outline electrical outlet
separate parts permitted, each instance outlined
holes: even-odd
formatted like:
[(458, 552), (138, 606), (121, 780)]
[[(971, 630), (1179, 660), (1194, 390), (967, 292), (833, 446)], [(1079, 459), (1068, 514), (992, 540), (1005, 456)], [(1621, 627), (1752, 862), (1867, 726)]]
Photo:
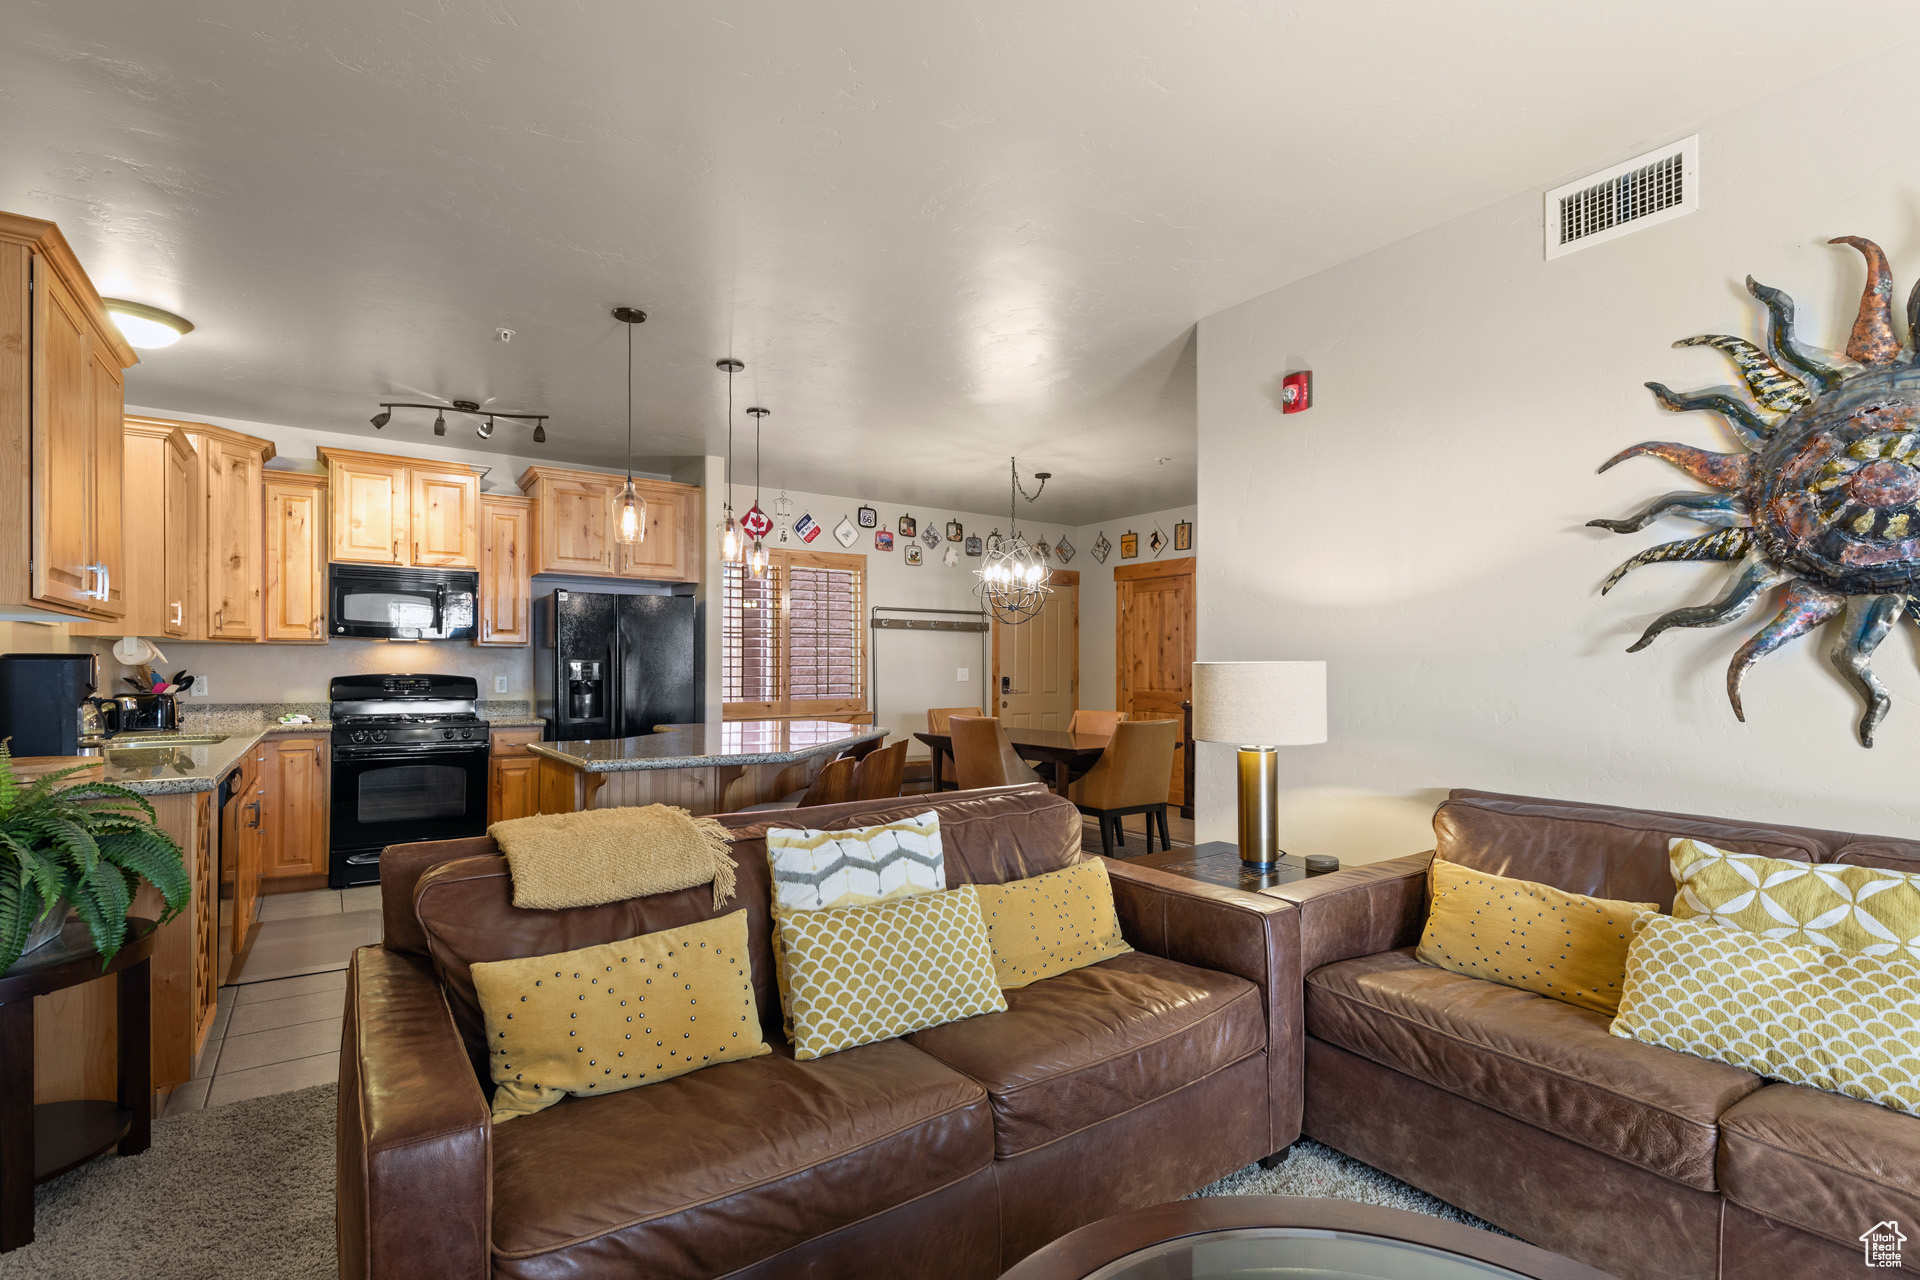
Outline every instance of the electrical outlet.
[(197, 675), (192, 678), (190, 689), (190, 697), (205, 697), (210, 695), (209, 680), (206, 675)]
[(956, 679), (959, 682), (967, 682), (970, 678), (970, 669), (966, 667), (957, 668)]
[(505, 694), (508, 690), (508, 679), (504, 676), (494, 676), (494, 692), (498, 694)]

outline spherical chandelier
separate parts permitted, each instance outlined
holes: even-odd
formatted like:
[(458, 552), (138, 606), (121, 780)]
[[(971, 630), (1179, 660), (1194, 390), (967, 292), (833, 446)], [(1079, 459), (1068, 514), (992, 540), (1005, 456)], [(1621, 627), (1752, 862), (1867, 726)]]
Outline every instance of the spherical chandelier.
[(1018, 479), (1017, 460), (1010, 458), (1011, 479), (1009, 535), (990, 550), (976, 576), (980, 580), (975, 589), (985, 611), (1003, 625), (1018, 625), (1040, 614), (1052, 589), (1050, 585), (1051, 570), (1045, 558), (1021, 536), (1016, 526), (1017, 498), (1024, 498), (1031, 504), (1041, 495), (1051, 472), (1033, 472), (1040, 484), (1029, 496)]

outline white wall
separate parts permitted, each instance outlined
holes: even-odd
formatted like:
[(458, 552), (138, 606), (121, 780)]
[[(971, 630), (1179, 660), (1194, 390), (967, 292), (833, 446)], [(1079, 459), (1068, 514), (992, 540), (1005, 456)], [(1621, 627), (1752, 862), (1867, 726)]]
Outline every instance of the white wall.
[[(1733, 382), (1729, 366), (1711, 349), (1669, 349), (1675, 339), (1708, 332), (1757, 337), (1763, 312), (1742, 289), (1745, 274), (1786, 289), (1800, 305), (1800, 333), (1820, 346), (1844, 346), (1864, 274), (1856, 252), (1822, 242), (1848, 233), (1876, 238), (1894, 259), (1901, 297), (1920, 266), (1920, 137), (1872, 86), (1902, 83), (1909, 59), (1891, 53), (1701, 124), (1702, 211), (1551, 262), (1542, 261), (1540, 193), (1529, 191), (1206, 319), (1199, 328), (1199, 500), (1212, 550), (1200, 563), (1200, 656), (1214, 660), (1326, 658), (1330, 669), (1331, 741), (1285, 751), (1282, 845), (1359, 860), (1431, 848), (1429, 814), (1446, 787), (1463, 786), (1920, 836), (1913, 763), (1920, 755), (1920, 680), (1908, 627), (1883, 646), (1874, 664), (1897, 700), (1871, 751), (1854, 741), (1858, 702), (1825, 665), (1826, 634), (1763, 661), (1746, 682), (1747, 725), (1733, 719), (1723, 686), (1728, 657), (1771, 609), (1727, 629), (1671, 632), (1639, 655), (1622, 652), (1661, 611), (1710, 599), (1727, 566), (1648, 565), (1602, 599), (1600, 578), (1637, 550), (1700, 530), (1673, 520), (1625, 537), (1582, 527), (1589, 518), (1624, 515), (1662, 491), (1699, 487), (1665, 464), (1641, 458), (1600, 476), (1594, 468), (1624, 446), (1652, 438), (1729, 448), (1711, 415), (1665, 415), (1640, 385), (1651, 378), (1684, 390)], [(1200, 837), (1233, 839), (1231, 748), (1206, 746), (1200, 755)], [(1301, 367), (1315, 371), (1315, 407), (1283, 418), (1275, 402), (1279, 377)], [(1567, 156), (1583, 169), (1627, 157)]]
[[(1080, 594), (1080, 707), (1095, 709), (1113, 709), (1117, 706), (1116, 659), (1116, 614), (1115, 569), (1123, 564), (1138, 564), (1197, 555), (1206, 532), (1198, 523), (1197, 507), (1190, 505), (1086, 526), (1075, 532), (1073, 540), (1078, 552), (1071, 566), (1081, 571)], [(1182, 521), (1195, 522), (1191, 551), (1177, 551), (1172, 547), (1175, 525)], [(1129, 529), (1139, 534), (1139, 555), (1133, 562), (1120, 559), (1121, 535)], [(1103, 531), (1114, 548), (1104, 566), (1092, 555), (1092, 546)], [(1165, 534), (1168, 544), (1156, 557), (1147, 544), (1156, 526)]]

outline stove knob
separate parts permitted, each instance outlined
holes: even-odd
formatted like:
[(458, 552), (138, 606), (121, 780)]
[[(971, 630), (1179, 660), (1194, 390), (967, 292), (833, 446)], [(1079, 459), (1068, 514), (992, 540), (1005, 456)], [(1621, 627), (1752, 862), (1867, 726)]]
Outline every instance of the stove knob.
[(454, 738), (456, 733), (451, 729), (446, 729), (442, 731), (444, 739), (450, 740)]
[(352, 733), (352, 740), (355, 742), (363, 742), (367, 740), (368, 735), (366, 731), (362, 730), (357, 730)]
[(386, 741), (388, 736), (387, 731), (383, 730), (377, 730), (372, 735), (373, 740), (377, 742), (382, 742)]
[(470, 740), (474, 732), (470, 729), (461, 729), (459, 735), (462, 740)]

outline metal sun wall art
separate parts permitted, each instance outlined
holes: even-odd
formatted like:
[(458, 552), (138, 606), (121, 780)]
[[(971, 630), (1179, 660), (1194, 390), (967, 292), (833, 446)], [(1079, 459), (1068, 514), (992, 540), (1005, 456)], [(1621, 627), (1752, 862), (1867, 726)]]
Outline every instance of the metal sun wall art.
[[(1708, 335), (1683, 339), (1675, 346), (1711, 346), (1729, 357), (1750, 391), (1753, 401), (1715, 391), (1678, 395), (1656, 381), (1647, 385), (1663, 409), (1712, 412), (1722, 416), (1744, 452), (1723, 454), (1672, 442), (1645, 442), (1626, 449), (1599, 467), (1603, 472), (1629, 457), (1648, 456), (1667, 461), (1710, 489), (1666, 494), (1631, 516), (1588, 522), (1617, 533), (1637, 532), (1662, 517), (1679, 516), (1710, 528), (1710, 533), (1653, 546), (1622, 563), (1602, 584), (1603, 595), (1634, 568), (1661, 561), (1727, 561), (1736, 564), (1721, 596), (1708, 604), (1675, 609), (1654, 620), (1628, 652), (1638, 652), (1671, 627), (1725, 626), (1745, 616), (1766, 591), (1779, 588), (1778, 613), (1736, 651), (1727, 672), (1727, 690), (1736, 717), (1744, 722), (1741, 684), (1755, 662), (1831, 619), (1839, 619), (1828, 659), (1866, 704), (1857, 729), (1864, 747), (1890, 708), (1890, 696), (1869, 665), (1872, 654), (1903, 615), (1920, 623), (1920, 350), (1904, 355), (1891, 318), (1892, 279), (1886, 257), (1872, 241), (1848, 235), (1829, 242), (1850, 245), (1863, 254), (1869, 274), (1842, 363), (1802, 345), (1794, 333), (1794, 303), (1783, 291), (1746, 279), (1747, 290), (1768, 309), (1767, 352), (1735, 336)], [(1909, 336), (1920, 343), (1920, 283), (1906, 303)]]

